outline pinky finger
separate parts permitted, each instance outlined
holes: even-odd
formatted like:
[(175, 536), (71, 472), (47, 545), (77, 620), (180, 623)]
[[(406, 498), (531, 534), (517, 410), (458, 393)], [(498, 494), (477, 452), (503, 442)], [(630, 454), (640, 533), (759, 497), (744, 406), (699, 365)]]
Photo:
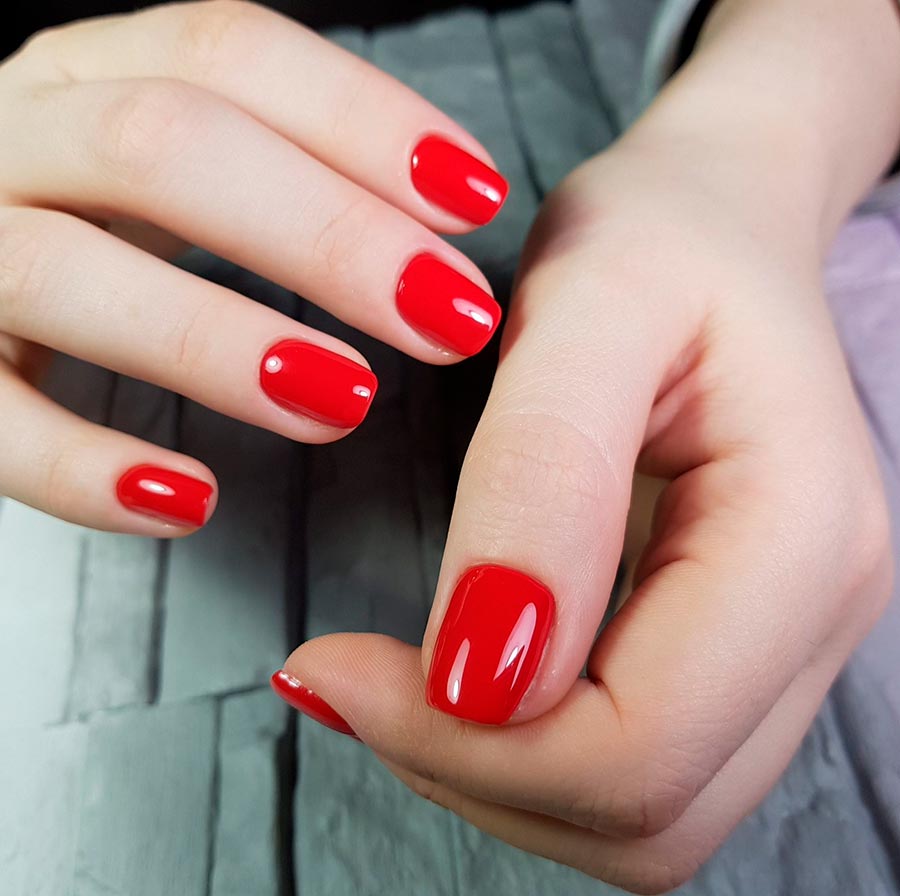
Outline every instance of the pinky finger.
[(202, 463), (138, 439), (86, 421), (50, 400), (8, 367), (0, 365), (0, 494), (71, 522), (97, 529), (163, 538), (177, 537), (190, 533), (206, 523), (215, 508), (217, 493), (214, 475)]

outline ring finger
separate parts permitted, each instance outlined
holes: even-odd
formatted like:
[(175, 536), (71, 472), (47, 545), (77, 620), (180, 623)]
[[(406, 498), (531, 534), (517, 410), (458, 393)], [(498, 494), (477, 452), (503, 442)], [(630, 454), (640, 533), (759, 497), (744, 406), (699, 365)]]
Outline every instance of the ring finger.
[(362, 422), (378, 385), (375, 377), (354, 349), (251, 300), (172, 266), (82, 220), (60, 212), (32, 209), (5, 209), (0, 214), (0, 331), (46, 346), (180, 393), (230, 416), (305, 442), (327, 442)]

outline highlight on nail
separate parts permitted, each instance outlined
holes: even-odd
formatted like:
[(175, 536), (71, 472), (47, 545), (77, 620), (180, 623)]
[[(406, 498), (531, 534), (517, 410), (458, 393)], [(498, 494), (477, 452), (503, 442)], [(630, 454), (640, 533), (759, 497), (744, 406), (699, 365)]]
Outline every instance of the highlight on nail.
[(209, 483), (174, 470), (146, 464), (134, 467), (125, 472), (117, 481), (116, 494), (120, 503), (131, 511), (175, 525), (200, 527), (204, 525), (208, 517), (213, 488)]
[(260, 386), (269, 398), (285, 410), (308, 417), (321, 423), (343, 429), (350, 429), (359, 425), (367, 414), (377, 389), (377, 378), (371, 370), (340, 354), (313, 343), (292, 339), (279, 341), (266, 351), (260, 363), (259, 374)]
[(506, 199), (509, 189), (508, 182), (494, 169), (446, 138), (436, 135), (427, 135), (415, 146), (410, 161), (412, 182), (418, 192), (431, 202), (448, 212), (475, 225), (486, 225), (496, 216)]
[(497, 329), (502, 313), (499, 305), (490, 294), (452, 267), (429, 253), (421, 253), (408, 262), (399, 279), (396, 294), (397, 313), (412, 327), (432, 341), (457, 354), (467, 357), (474, 355), (483, 349)]
[(509, 720), (534, 679), (544, 651), (555, 615), (555, 600), (551, 591), (536, 579), (515, 569), (494, 564), (483, 564), (464, 571), (454, 590), (438, 635), (426, 685), (426, 699), (432, 707), (460, 718), (485, 724), (499, 725)]
[(358, 736), (348, 723), (327, 703), (299, 680), (282, 668), (271, 676), (270, 683), (276, 694), (292, 707), (312, 719), (329, 728), (359, 740)]

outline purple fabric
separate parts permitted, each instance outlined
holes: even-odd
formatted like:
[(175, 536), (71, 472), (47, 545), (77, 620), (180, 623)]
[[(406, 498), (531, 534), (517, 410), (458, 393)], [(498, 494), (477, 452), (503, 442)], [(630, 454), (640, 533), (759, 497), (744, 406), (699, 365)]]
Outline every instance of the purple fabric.
[[(900, 896), (900, 591), (897, 587), (888, 610), (842, 672), (791, 765), (761, 806), (742, 823), (721, 849), (679, 893), (694, 896)], [(900, 262), (900, 190), (894, 203), (885, 203), (882, 191), (878, 209), (861, 212), (844, 227), (826, 265), (825, 280), (830, 305), (856, 387), (873, 435), (894, 522), (894, 555), (900, 557)]]
[[(880, 463), (892, 515), (894, 556), (900, 559), (900, 193), (893, 206), (856, 217), (843, 228), (824, 272), (829, 302), (859, 396), (869, 422)], [(894, 888), (900, 886), (900, 575), (887, 612), (847, 666), (831, 695), (846, 738), (846, 745), (862, 791), (891, 864)]]

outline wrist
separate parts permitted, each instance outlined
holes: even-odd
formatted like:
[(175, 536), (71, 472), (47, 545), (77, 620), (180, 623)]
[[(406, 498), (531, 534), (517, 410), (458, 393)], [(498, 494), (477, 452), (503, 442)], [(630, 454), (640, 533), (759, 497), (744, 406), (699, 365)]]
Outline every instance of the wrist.
[(851, 11), (842, 0), (718, 0), (686, 65), (672, 79), (625, 142), (634, 146), (668, 140), (676, 154), (697, 156), (692, 176), (713, 180), (725, 167), (748, 205), (791, 200), (787, 211), (791, 227), (816, 228), (820, 250), (827, 246), (838, 225), (895, 158), (900, 142), (900, 20), (894, 0), (856, 0)]
[(726, 221), (788, 258), (799, 256), (817, 266), (830, 241), (833, 180), (828, 160), (811, 133), (789, 118), (780, 116), (751, 96), (743, 107), (733, 95), (726, 104), (718, 96), (682, 83), (675, 89), (667, 90), (613, 149), (612, 154), (623, 160), (631, 169), (640, 168), (657, 189), (673, 189), (696, 198), (710, 226), (724, 226)]

